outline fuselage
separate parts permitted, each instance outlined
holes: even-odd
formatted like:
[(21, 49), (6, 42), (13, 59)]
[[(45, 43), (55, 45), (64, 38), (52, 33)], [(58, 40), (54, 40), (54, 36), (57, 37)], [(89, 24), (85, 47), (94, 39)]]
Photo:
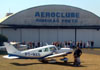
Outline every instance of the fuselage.
[(72, 49), (68, 48), (61, 48), (59, 51), (55, 45), (48, 45), (46, 46), (45, 46), (37, 48), (27, 50), (13, 53), (14, 54), (10, 53), (9, 52), (9, 56), (16, 56), (20, 58), (29, 59), (43, 59), (48, 56), (55, 54), (64, 53), (68, 53), (72, 52)]

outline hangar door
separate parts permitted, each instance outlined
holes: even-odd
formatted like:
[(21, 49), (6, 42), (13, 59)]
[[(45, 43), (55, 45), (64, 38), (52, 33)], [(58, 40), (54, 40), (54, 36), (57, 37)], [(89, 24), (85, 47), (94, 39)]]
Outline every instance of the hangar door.
[(73, 29), (40, 29), (40, 41), (43, 42), (47, 42), (51, 44), (53, 42), (60, 41), (58, 42), (71, 41), (69, 40), (75, 41), (75, 30)]
[(2, 34), (6, 36), (7, 37), (9, 41), (20, 41), (20, 29), (2, 29)]
[(9, 41), (15, 41), (24, 42), (22, 41), (31, 42), (35, 42), (33, 41), (38, 42), (40, 41), (41, 42), (46, 42), (50, 44), (53, 42), (60, 41), (58, 42), (71, 41), (69, 40), (75, 41), (75, 30), (73, 29), (15, 29), (17, 30), (11, 29), (4, 29), (3, 32), (4, 35), (8, 37)]
[(32, 42), (37, 41), (35, 42), (39, 41), (39, 29), (22, 29), (21, 33), (22, 31), (22, 41)]
[(86, 41), (94, 41), (94, 46), (96, 47), (100, 47), (100, 30), (94, 29), (77, 29), (77, 41), (81, 41), (81, 40), (86, 43), (88, 42)]

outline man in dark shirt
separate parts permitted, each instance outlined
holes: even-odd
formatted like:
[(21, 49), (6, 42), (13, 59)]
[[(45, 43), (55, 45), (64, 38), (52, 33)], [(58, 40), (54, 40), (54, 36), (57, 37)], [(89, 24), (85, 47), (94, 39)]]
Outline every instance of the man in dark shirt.
[(93, 50), (94, 42), (94, 41), (91, 41), (91, 47)]
[(74, 65), (76, 66), (80, 66), (80, 57), (82, 54), (82, 52), (80, 48), (78, 46), (74, 53)]

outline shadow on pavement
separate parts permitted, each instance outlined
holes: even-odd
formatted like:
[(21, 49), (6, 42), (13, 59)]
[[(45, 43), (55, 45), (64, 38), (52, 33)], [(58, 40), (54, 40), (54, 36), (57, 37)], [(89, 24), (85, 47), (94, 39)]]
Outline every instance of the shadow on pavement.
[[(25, 64), (17, 63), (10, 63), (17, 66), (26, 66), (39, 64), (50, 64), (57, 65), (68, 66), (75, 67), (73, 64), (73, 62), (69, 62), (65, 63), (61, 62), (58, 62), (54, 63), (23, 63)], [(80, 65), (79, 67), (88, 67), (86, 66)]]

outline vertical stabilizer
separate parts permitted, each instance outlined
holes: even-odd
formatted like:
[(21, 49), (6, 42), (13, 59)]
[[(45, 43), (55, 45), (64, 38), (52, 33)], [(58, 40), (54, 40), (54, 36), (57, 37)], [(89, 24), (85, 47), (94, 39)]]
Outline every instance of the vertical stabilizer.
[(5, 42), (4, 44), (8, 53), (11, 54), (18, 53), (19, 52), (14, 46), (10, 44)]

